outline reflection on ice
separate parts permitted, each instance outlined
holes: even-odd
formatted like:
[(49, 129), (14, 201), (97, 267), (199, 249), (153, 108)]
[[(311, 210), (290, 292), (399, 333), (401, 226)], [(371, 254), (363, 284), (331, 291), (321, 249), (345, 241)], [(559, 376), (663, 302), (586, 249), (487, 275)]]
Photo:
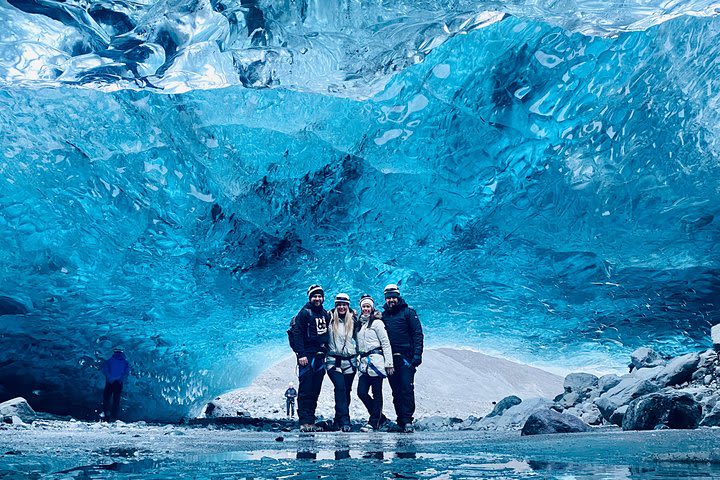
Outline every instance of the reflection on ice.
[[(720, 469), (717, 430), (645, 432), (611, 432), (587, 434), (538, 436), (531, 438), (499, 433), (483, 434), (472, 432), (397, 434), (349, 434), (321, 433), (310, 435), (287, 434), (282, 442), (276, 442), (274, 434), (173, 427), (174, 435), (165, 427), (129, 424), (124, 429), (93, 429), (91, 425), (77, 424), (64, 429), (29, 428), (12, 430), (10, 435), (0, 435), (0, 478), (90, 478), (94, 479), (139, 478), (308, 478), (384, 478), (445, 479), (475, 478), (520, 479), (622, 479), (645, 480), (660, 478), (720, 478)], [(706, 456), (693, 455), (694, 451), (707, 452)]]

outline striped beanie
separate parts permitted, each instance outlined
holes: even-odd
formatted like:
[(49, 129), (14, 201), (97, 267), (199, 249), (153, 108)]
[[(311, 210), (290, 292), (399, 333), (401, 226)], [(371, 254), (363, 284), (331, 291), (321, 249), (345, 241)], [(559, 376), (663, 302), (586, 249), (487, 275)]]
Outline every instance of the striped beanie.
[(372, 297), (368, 294), (365, 294), (361, 296), (360, 301), (360, 305), (361, 307), (365, 305), (366, 304), (370, 305), (371, 308), (374, 308), (374, 301)]
[(310, 298), (314, 295), (317, 294), (323, 295), (324, 298), (324, 292), (323, 288), (319, 285), (317, 284), (313, 284), (308, 288), (307, 292), (308, 298)]
[(342, 293), (338, 293), (335, 298), (335, 305), (344, 304), (348, 306), (350, 305), (350, 298), (348, 294)]
[(386, 299), (389, 298), (393, 298), (400, 297), (400, 292), (398, 286), (395, 284), (388, 284), (384, 289), (384, 295)]

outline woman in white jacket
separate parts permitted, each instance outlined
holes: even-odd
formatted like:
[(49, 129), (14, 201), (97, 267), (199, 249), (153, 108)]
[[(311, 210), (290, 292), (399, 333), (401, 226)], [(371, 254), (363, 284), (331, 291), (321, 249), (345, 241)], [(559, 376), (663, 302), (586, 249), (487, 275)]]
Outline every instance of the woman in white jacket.
[[(357, 390), (357, 394), (369, 412), (369, 422), (360, 429), (365, 432), (378, 429), (387, 419), (382, 413), (383, 404), (382, 385), (384, 377), (394, 374), (392, 350), (380, 312), (375, 310), (373, 299), (368, 295), (363, 295), (360, 301), (361, 313), (360, 320), (361, 326), (357, 336), (358, 351), (360, 355), (359, 372), (360, 372)], [(372, 389), (372, 396), (368, 393)]]

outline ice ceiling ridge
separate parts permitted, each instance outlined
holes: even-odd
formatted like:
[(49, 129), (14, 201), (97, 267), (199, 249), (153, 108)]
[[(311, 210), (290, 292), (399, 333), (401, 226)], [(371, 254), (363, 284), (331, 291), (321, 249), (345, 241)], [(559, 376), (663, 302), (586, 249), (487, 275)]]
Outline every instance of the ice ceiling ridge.
[(0, 4), (0, 84), (7, 87), (40, 88), (51, 86), (74, 86), (104, 91), (145, 90), (169, 94), (239, 85), (253, 89), (280, 88), (362, 100), (381, 92), (394, 74), (422, 61), (426, 55), (452, 37), (494, 25), (509, 15), (540, 21), (589, 36), (611, 36), (622, 32), (642, 30), (683, 15), (703, 16), (716, 15), (720, 8), (719, 2), (625, 2), (621, 4), (574, 1), (487, 2), (480, 5), (473, 1), (340, 1), (174, 0), (156, 2), (99, 1), (3, 0)]

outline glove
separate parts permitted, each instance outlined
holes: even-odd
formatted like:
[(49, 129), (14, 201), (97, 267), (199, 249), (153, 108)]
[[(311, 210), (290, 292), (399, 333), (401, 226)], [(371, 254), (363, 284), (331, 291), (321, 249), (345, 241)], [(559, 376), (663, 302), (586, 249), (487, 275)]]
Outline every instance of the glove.
[(421, 365), (422, 361), (422, 360), (421, 356), (417, 355), (418, 356), (414, 356), (411, 362), (411, 364), (413, 367), (417, 367)]

